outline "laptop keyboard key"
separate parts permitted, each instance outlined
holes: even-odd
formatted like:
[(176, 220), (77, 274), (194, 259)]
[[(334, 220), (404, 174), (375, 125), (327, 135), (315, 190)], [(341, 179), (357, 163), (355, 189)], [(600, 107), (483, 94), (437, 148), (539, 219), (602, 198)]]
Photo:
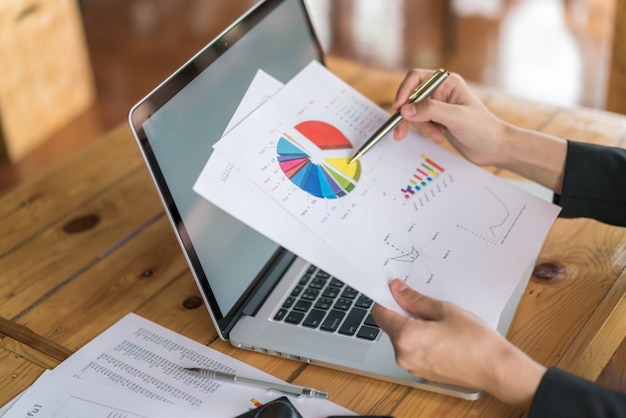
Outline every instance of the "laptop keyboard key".
[(359, 328), (364, 317), (366, 316), (367, 312), (365, 309), (355, 308), (351, 310), (338, 332), (344, 335), (354, 335)]
[(352, 302), (352, 301), (347, 299), (341, 298), (339, 298), (336, 303), (335, 302), (334, 308), (346, 311), (351, 308)]
[(290, 296), (285, 300), (285, 301), (282, 306), (284, 308), (288, 309), (293, 305), (296, 300), (294, 297)]
[(326, 312), (318, 309), (313, 309), (307, 316), (305, 320), (302, 325), (306, 327), (315, 328), (317, 328), (326, 314)]
[(360, 328), (358, 334), (357, 332), (357, 337), (363, 339), (369, 340), (371, 341), (375, 340), (378, 335), (380, 331), (378, 328), (376, 328), (364, 325)]
[(359, 292), (352, 288), (347, 286), (344, 290), (341, 295), (341, 297), (345, 298), (354, 299), (359, 295)]
[(355, 303), (355, 307), (356, 306), (367, 309), (368, 308), (372, 305), (373, 301), (369, 298), (363, 295), (360, 295)]
[(285, 322), (292, 324), (299, 324), (302, 320), (304, 318), (305, 314), (301, 312), (292, 311), (285, 317)]
[(312, 302), (311, 301), (303, 300), (298, 300), (298, 302), (294, 305), (293, 310), (301, 312), (308, 312), (312, 306)]
[(345, 312), (332, 309), (328, 314), (328, 315), (322, 324), (320, 329), (327, 331), (333, 332), (337, 330), (341, 321), (345, 315)]
[(328, 298), (332, 298), (332, 299), (336, 298), (339, 294), (339, 289), (332, 287), (329, 286), (323, 291), (322, 296)]
[(330, 309), (333, 303), (333, 301), (334, 300), (322, 297), (320, 298), (319, 298), (315, 305), (315, 308), (326, 310)]
[(306, 274), (302, 276), (299, 281), (299, 285), (304, 286), (308, 283), (308, 281), (311, 277), (311, 275), (310, 274)]
[(288, 311), (286, 310), (288, 309), (279, 309), (277, 313), (275, 315), (273, 319), (276, 321), (282, 321), (282, 320), (286, 315)]
[(303, 299), (313, 301), (317, 298), (320, 292), (319, 291), (319, 290), (307, 288), (303, 293), (301, 297)]
[(364, 325), (368, 325), (369, 326), (378, 328), (378, 326), (375, 321), (372, 315), (370, 314), (368, 314), (368, 315), (364, 322)]
[(325, 286), (326, 282), (326, 279), (318, 278), (317, 277), (313, 279), (309, 285), (310, 288), (317, 289), (321, 289)]
[(324, 271), (320, 270), (316, 273), (316, 277), (322, 278), (326, 279), (330, 277), (330, 274)]
[(337, 279), (333, 277), (329, 283), (329, 285), (335, 287), (340, 288), (344, 286), (344, 283)]

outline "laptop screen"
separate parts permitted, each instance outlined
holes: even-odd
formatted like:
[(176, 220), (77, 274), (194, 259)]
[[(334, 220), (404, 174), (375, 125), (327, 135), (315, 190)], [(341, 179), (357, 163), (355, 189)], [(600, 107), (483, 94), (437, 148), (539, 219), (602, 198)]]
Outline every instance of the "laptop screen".
[(313, 59), (322, 60), (322, 54), (302, 0), (269, 0), (259, 3), (131, 110), (130, 121), (162, 197), (198, 283), (218, 322), (236, 310), (247, 290), (280, 249), (277, 245), (220, 210), (195, 193), (192, 188), (212, 152), (212, 145), (220, 138), (257, 71), (261, 69), (282, 82), (287, 81)]

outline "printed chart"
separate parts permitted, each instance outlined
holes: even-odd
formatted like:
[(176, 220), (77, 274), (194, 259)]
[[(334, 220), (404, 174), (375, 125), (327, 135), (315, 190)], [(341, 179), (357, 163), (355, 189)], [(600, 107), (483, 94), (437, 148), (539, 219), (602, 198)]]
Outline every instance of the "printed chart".
[[(355, 164), (348, 164), (354, 147), (363, 143), (379, 123), (373, 120), (389, 118), (386, 112), (372, 104), (316, 62), (312, 62), (265, 103), (216, 143), (214, 148), (275, 202), (274, 206), (261, 200), (240, 199), (240, 190), (231, 189), (232, 199), (222, 207), (240, 212), (245, 223), (259, 224), (277, 243), (371, 297), (379, 304), (402, 312), (388, 288), (388, 279), (399, 276), (416, 289), (457, 304), (473, 312), (490, 324), (497, 324), (501, 310), (537, 252), (558, 211), (551, 204), (539, 200), (411, 131), (406, 141), (384, 140)], [(246, 209), (255, 204), (254, 210), (241, 210), (242, 204)]]
[(506, 239), (511, 229), (525, 208), (524, 204), (509, 198), (502, 192), (490, 187), (478, 188), (470, 195), (468, 195), (464, 202), (464, 212), (456, 226), (457, 228), (470, 234), (492, 245), (498, 245), (503, 243)]
[(399, 204), (406, 207), (411, 208), (415, 211), (420, 211), (437, 199), (443, 193), (448, 192), (455, 182), (454, 169), (446, 168), (443, 164), (436, 162), (434, 158), (422, 152), (417, 154), (411, 161), (402, 165), (398, 164), (395, 168), (398, 173), (398, 181), (386, 190), (382, 192), (382, 195)]
[(343, 157), (324, 157), (324, 150), (351, 149), (352, 145), (338, 129), (328, 123), (314, 120), (302, 122), (295, 126), (296, 130), (318, 147), (321, 152), (322, 157), (318, 159), (305, 150), (296, 140), (286, 133), (282, 134), (277, 144), (276, 150), (278, 163), (282, 171), (292, 183), (304, 191), (318, 198), (335, 199), (346, 195), (355, 188), (361, 173), (360, 161), (348, 165), (349, 158)]
[(430, 284), (437, 276), (437, 272), (442, 265), (449, 257), (451, 253), (451, 249), (444, 245), (439, 230), (425, 235), (415, 232), (416, 225), (414, 223), (408, 230), (408, 238), (400, 239), (389, 234), (383, 239), (389, 251), (389, 255), (384, 265), (393, 269), (395, 273), (402, 274), (402, 278), (406, 280), (412, 277), (417, 280), (422, 281), (426, 284)]
[(404, 199), (409, 199), (415, 195), (419, 191), (426, 187), (441, 174), (443, 174), (445, 170), (439, 165), (433, 161), (427, 156), (425, 154), (421, 154), (422, 161), (415, 169), (408, 181), (406, 187), (400, 189), (404, 195)]

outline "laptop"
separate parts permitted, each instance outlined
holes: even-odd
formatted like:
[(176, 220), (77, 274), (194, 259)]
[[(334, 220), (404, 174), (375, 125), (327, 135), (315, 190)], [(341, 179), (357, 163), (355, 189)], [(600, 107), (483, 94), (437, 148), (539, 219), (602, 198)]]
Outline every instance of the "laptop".
[[(323, 63), (323, 53), (315, 34), (305, 0), (264, 0), (254, 6), (131, 109), (129, 123), (198, 287), (220, 337), (237, 347), (354, 373), (469, 400), (477, 399), (482, 393), (476, 389), (432, 382), (413, 376), (396, 365), (392, 344), (373, 321), (370, 312), (373, 303), (370, 299), (251, 229), (196, 194), (192, 188), (212, 152), (212, 146), (223, 134), (254, 77), (260, 69), (285, 83), (313, 59)], [(500, 332), (505, 334), (530, 274), (530, 267), (511, 299), (500, 323)]]

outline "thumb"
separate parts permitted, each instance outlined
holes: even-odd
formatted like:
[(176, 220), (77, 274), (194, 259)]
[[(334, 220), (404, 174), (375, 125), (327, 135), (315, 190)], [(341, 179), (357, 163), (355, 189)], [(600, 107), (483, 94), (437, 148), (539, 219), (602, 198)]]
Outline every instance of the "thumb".
[(420, 318), (428, 320), (435, 320), (440, 319), (443, 313), (443, 305), (441, 301), (422, 294), (410, 288), (401, 279), (394, 279), (390, 285), (391, 292), (394, 298), (402, 308), (411, 314)]

